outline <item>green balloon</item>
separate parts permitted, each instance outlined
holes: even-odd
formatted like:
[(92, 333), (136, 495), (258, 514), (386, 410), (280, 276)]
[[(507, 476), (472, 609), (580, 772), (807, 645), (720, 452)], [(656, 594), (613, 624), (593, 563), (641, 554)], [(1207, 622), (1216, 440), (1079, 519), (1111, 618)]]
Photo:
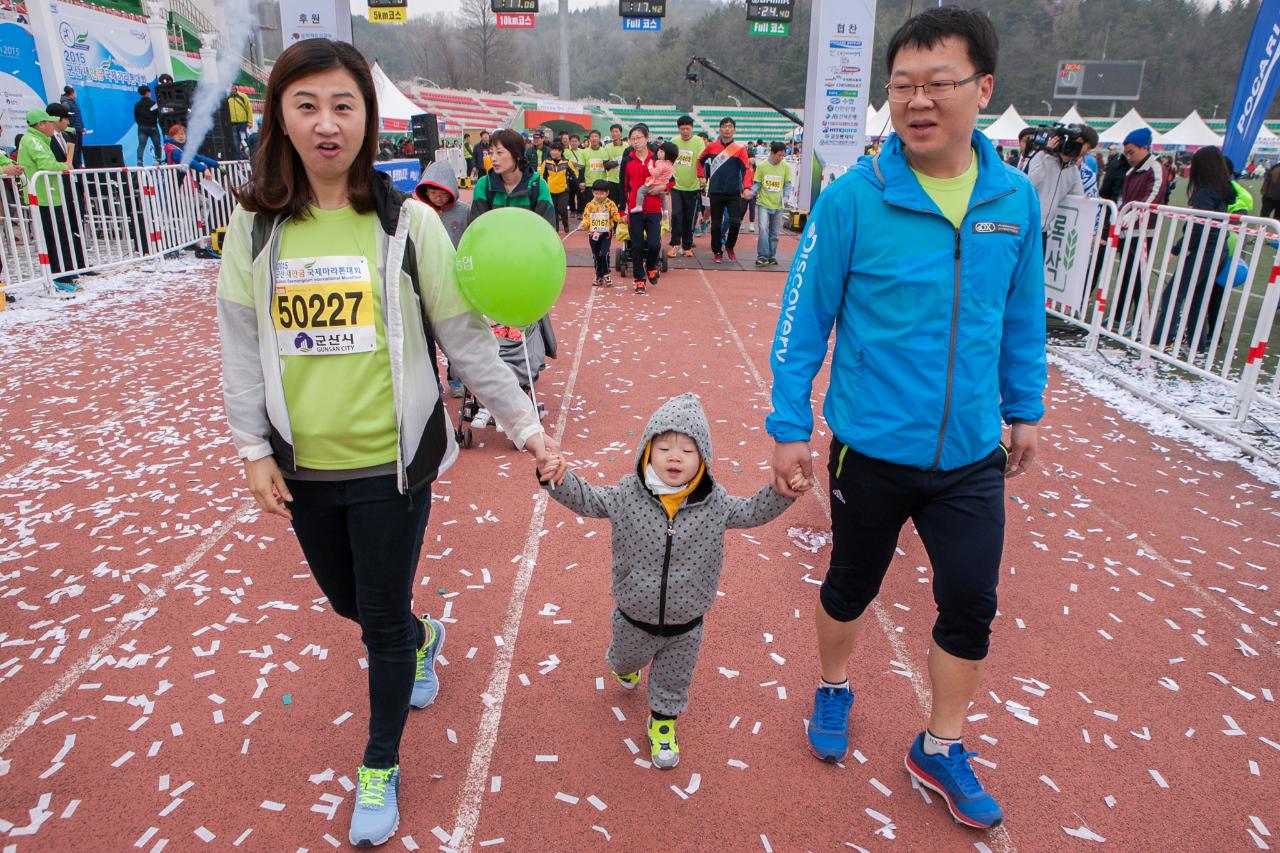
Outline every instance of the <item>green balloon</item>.
[(456, 256), (456, 275), (462, 294), (475, 310), (496, 322), (511, 326), (524, 326), (535, 322), (548, 313), (562, 291), (567, 267), (565, 249), (555, 230), (542, 217), (527, 209), (507, 207), (491, 210), (480, 216), (468, 226), (459, 243)]

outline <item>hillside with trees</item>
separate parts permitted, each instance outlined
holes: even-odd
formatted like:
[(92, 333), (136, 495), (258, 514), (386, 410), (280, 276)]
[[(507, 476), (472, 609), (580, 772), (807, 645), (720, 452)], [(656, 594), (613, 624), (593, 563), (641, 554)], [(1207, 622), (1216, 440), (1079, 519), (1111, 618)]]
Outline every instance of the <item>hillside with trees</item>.
[[(1207, 118), (1228, 113), (1243, 52), (1260, 0), (1235, 0), (1206, 6), (1193, 0), (972, 0), (964, 5), (988, 10), (1002, 39), (994, 105), (1001, 108), (1011, 101), (1023, 113), (1044, 114), (1042, 99), (1051, 99), (1058, 59), (1146, 59), (1140, 112), (1153, 116), (1181, 116), (1196, 108)], [(733, 75), (787, 105), (803, 105), (810, 0), (797, 0), (790, 37), (749, 36), (744, 3), (709, 0), (672, 1), (660, 34), (623, 32), (614, 3), (570, 14), (572, 97), (607, 100), (611, 92), (657, 104), (725, 103), (730, 93), (752, 101), (727, 84), (706, 74), (697, 85), (685, 81), (684, 68), (693, 55), (707, 56)], [(488, 0), (464, 0), (460, 15), (412, 19), (404, 25), (375, 25), (356, 18), (355, 42), (368, 57), (378, 59), (393, 79), (427, 78), (444, 87), (510, 90), (506, 81), (522, 81), (551, 94), (558, 92), (559, 28), (555, 12), (541, 12), (536, 30), (497, 30)], [(886, 82), (882, 46), (890, 33), (928, 0), (879, 0), (877, 7), (877, 53), (873, 70), (873, 93)], [(1092, 102), (1081, 109), (1093, 114), (1110, 108), (1105, 102)], [(1055, 113), (1066, 110), (1068, 102), (1053, 102)], [(543, 0), (543, 9), (555, 6), (554, 0)]]

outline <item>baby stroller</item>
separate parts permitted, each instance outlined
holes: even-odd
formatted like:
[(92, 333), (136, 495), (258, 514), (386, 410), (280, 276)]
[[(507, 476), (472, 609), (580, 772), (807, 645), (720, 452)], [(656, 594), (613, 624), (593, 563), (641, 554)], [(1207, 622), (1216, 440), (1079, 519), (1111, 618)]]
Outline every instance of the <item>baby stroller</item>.
[[(535, 399), (540, 419), (546, 415), (545, 405), (536, 400), (536, 382), (548, 358), (557, 358), (558, 344), (549, 314), (535, 323), (519, 328), (496, 324), (492, 326), (495, 335), (498, 339), (499, 357), (514, 373), (521, 387)], [(488, 412), (470, 390), (464, 386), (455, 438), (460, 447), (471, 448), (474, 444), (474, 430), (489, 426), (491, 422)]]
[[(614, 269), (621, 276), (628, 276), (631, 263), (629, 240), (629, 227), (627, 218), (623, 218), (615, 228), (614, 238), (618, 245), (615, 251)], [(667, 237), (670, 233), (671, 228), (669, 215), (665, 211), (661, 220), (660, 232), (663, 238)], [(668, 270), (668, 262), (665, 252), (660, 251), (659, 256), (660, 271), (665, 274)]]

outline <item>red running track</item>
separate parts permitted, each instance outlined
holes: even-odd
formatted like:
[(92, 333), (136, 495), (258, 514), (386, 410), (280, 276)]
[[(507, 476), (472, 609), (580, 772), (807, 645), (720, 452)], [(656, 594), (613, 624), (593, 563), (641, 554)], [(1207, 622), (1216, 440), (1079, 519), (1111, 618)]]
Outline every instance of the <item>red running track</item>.
[[(684, 761), (671, 773), (644, 768), (644, 691), (624, 692), (608, 679), (608, 529), (541, 498), (528, 460), (490, 430), (437, 485), (419, 576), (418, 607), (450, 621), (438, 703), (411, 716), (404, 743), (401, 831), (387, 849), (636, 850), (1075, 850), (1105, 841), (1122, 850), (1243, 850), (1276, 848), (1280, 778), (1280, 614), (1271, 584), (1280, 553), (1277, 491), (1239, 468), (1135, 427), (1053, 370), (1038, 471), (1010, 483), (1006, 558), (991, 657), (966, 735), (980, 774), (1010, 816), (1004, 829), (979, 833), (954, 824), (937, 798), (911, 786), (901, 759), (928, 706), (924, 653), (933, 612), (921, 543), (909, 528), (853, 667), (855, 753), (842, 768), (819, 763), (806, 752), (803, 728), (817, 676), (811, 614), (827, 554), (809, 535), (829, 529), (823, 501), (808, 496), (767, 528), (730, 534), (727, 563), (687, 714), (679, 724)], [(317, 849), (344, 845), (366, 713), (362, 650), (355, 628), (328, 611), (284, 522), (258, 513), (245, 493), (222, 418), (212, 297), (214, 266), (197, 264), (94, 282), (92, 298), (1, 329), (0, 481), (0, 833), (6, 850)], [(647, 297), (589, 287), (589, 269), (573, 269), (555, 314), (563, 351), (539, 383), (554, 427), (583, 476), (609, 483), (628, 471), (644, 421), (662, 399), (690, 389), (701, 395), (713, 426), (715, 475), (734, 493), (750, 494), (766, 479), (769, 348), (782, 274), (674, 271)]]

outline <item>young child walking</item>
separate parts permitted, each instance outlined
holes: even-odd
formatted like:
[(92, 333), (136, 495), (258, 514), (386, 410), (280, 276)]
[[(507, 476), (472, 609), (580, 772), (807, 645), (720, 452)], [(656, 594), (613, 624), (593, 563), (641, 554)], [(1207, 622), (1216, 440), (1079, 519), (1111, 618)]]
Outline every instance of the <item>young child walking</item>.
[(654, 158), (648, 163), (649, 177), (637, 190), (635, 204), (629, 212), (642, 213), (646, 197), (653, 194), (662, 194), (664, 216), (669, 215), (669, 186), (672, 180), (676, 158), (680, 152), (674, 143), (667, 141), (658, 146)]
[(613, 283), (609, 271), (609, 260), (612, 230), (622, 220), (617, 206), (609, 197), (609, 183), (602, 179), (597, 179), (591, 187), (593, 199), (585, 205), (583, 212), (582, 229), (590, 235), (590, 246), (595, 266), (595, 274), (594, 287), (612, 287)]
[[(762, 526), (777, 517), (793, 503), (766, 485), (750, 498), (732, 496), (712, 478), (709, 468), (712, 452), (709, 425), (697, 395), (686, 393), (668, 400), (651, 416), (637, 452), (635, 470), (614, 486), (592, 486), (569, 471), (559, 486), (549, 492), (551, 498), (583, 516), (611, 519), (612, 532), (612, 640), (605, 658), (619, 684), (629, 691), (637, 686), (642, 670), (648, 666), (647, 698), (650, 711), (647, 729), (652, 763), (661, 770), (676, 767), (681, 755), (674, 722), (687, 708), (689, 690), (703, 637), (703, 618), (715, 600), (723, 563), (725, 531)], [(799, 492), (809, 488), (798, 469), (790, 486)]]

